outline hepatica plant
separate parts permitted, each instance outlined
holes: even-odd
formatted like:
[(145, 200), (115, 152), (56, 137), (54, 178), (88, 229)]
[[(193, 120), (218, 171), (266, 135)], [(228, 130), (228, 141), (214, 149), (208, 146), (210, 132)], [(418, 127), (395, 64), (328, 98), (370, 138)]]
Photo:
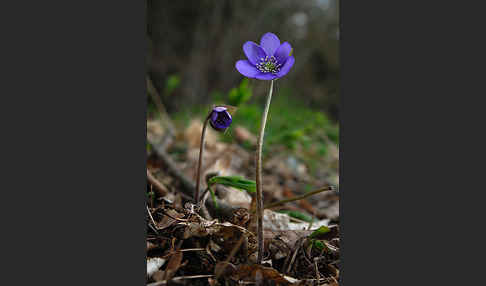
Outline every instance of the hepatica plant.
[(208, 123), (208, 121), (212, 128), (218, 131), (223, 132), (231, 125), (232, 121), (232, 117), (228, 110), (228, 106), (214, 106), (210, 111), (207, 116), (203, 126), (202, 134), (201, 135), (200, 148), (197, 171), (196, 186), (194, 197), (195, 204), (199, 206), (200, 175), (204, 148), (204, 142), (206, 130)]
[(263, 204), (262, 181), (262, 159), (261, 157), (264, 133), (267, 118), (273, 90), (273, 81), (284, 76), (290, 71), (295, 61), (292, 55), (292, 46), (287, 42), (281, 43), (278, 37), (272, 33), (265, 33), (260, 40), (260, 45), (250, 41), (246, 42), (243, 46), (243, 50), (248, 60), (240, 60), (236, 62), (236, 69), (244, 76), (261, 80), (267, 80), (271, 81), (263, 115), (257, 144), (256, 169), (256, 203), (257, 225), (258, 249), (257, 263), (261, 264), (263, 256), (264, 247), (263, 242)]

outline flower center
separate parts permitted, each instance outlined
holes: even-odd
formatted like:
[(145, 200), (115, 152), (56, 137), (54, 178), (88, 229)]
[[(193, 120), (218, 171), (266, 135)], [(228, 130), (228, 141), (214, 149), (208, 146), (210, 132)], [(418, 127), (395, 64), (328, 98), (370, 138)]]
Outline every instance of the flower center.
[(264, 58), (260, 58), (260, 63), (256, 64), (256, 68), (263, 73), (267, 73), (270, 72), (274, 74), (275, 74), (280, 71), (281, 63), (280, 65), (274, 56), (269, 57), (267, 56)]

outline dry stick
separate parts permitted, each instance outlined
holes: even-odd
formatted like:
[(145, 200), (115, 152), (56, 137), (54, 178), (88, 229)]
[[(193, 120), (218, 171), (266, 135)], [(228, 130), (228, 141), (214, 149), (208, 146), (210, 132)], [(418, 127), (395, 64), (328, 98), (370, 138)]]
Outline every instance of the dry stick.
[(149, 215), (153, 225), (153, 227), (150, 226), (150, 223), (149, 225), (154, 232), (158, 235), (159, 234), (157, 225), (154, 220), (152, 215), (147, 205), (147, 211)]
[(147, 75), (146, 79), (148, 92), (155, 104), (161, 116), (162, 121), (166, 126), (171, 134), (171, 135), (175, 134), (175, 128), (170, 120), (167, 112), (163, 104), (159, 94), (157, 91), (150, 78)]
[(317, 260), (314, 259), (314, 266), (316, 274), (317, 282), (318, 280), (317, 285), (320, 286), (319, 279), (320, 281), (320, 275), (317, 263)]
[[(149, 142), (154, 146), (154, 151), (161, 160), (166, 167), (165, 171), (172, 176), (178, 180), (181, 184), (180, 188), (178, 188), (179, 192), (183, 198), (189, 201), (193, 201), (195, 187), (194, 182), (190, 180), (179, 170), (174, 162), (170, 157), (165, 150), (166, 145), (161, 142)], [(232, 214), (236, 207), (230, 205), (218, 199), (219, 212), (224, 216), (231, 217)], [(207, 205), (209, 210), (216, 210), (216, 206), (212, 200), (208, 200)]]
[(212, 218), (205, 204), (206, 201), (209, 195), (208, 189), (204, 192), (203, 193), (201, 201), (202, 202), (201, 207), (201, 213), (205, 219), (210, 220), (212, 220)]
[(245, 238), (243, 232), (239, 240), (235, 246), (233, 248), (229, 255), (225, 260), (224, 262), (224, 266), (221, 266), (223, 267), (219, 269), (218, 273), (214, 273), (216, 274), (216, 278), (217, 280), (231, 260), (235, 255), (240, 248), (242, 243), (244, 242)]
[[(191, 276), (183, 276), (175, 277), (169, 280), (174, 281), (186, 279), (191, 279), (206, 278), (210, 278), (215, 276), (213, 275), (195, 275)], [(167, 280), (163, 280), (163, 281), (154, 282), (154, 283), (147, 284), (147, 286), (154, 286), (165, 285), (169, 282)]]
[(203, 248), (187, 248), (189, 249), (184, 249), (178, 251), (184, 252), (191, 251), (204, 251), (207, 249)]
[(158, 180), (154, 177), (148, 169), (147, 170), (147, 178), (151, 185), (154, 186), (159, 193), (160, 196), (164, 196), (167, 195), (168, 191)]
[(302, 239), (294, 246), (296, 246), (295, 250), (293, 254), (290, 262), (287, 267), (286, 271), (283, 273), (289, 273), (290, 270), (294, 262), (298, 252), (300, 249), (304, 241), (304, 239)]
[(158, 228), (156, 223), (155, 222), (151, 213), (148, 207), (147, 205), (147, 211), (152, 222), (156, 230)]
[(199, 205), (199, 196), (200, 178), (201, 168), (203, 155), (204, 147), (204, 142), (208, 121), (209, 123), (210, 115), (208, 115), (204, 123), (201, 136), (200, 146), (200, 150), (199, 155), (197, 172), (196, 185), (194, 196), (194, 205), (195, 203), (198, 207)]
[(303, 224), (305, 223), (309, 223), (306, 221), (305, 221), (289, 216), (289, 221), (292, 221)]
[(193, 194), (194, 187), (193, 183), (183, 174), (179, 171), (174, 161), (170, 158), (169, 154), (166, 153), (164, 144), (152, 144), (156, 153), (166, 167), (166, 172), (178, 179), (182, 185), (181, 192), (187, 197), (192, 200), (194, 193)]
[(325, 191), (329, 191), (333, 190), (333, 187), (332, 186), (328, 186), (328, 187), (321, 188), (317, 190), (306, 193), (302, 195), (287, 199), (277, 202), (266, 205), (264, 208), (267, 209), (279, 206), (287, 203), (290, 202), (299, 200), (304, 199), (315, 194), (320, 193)]
[(262, 119), (258, 140), (257, 146), (256, 161), (256, 202), (257, 224), (257, 235), (258, 247), (257, 264), (261, 264), (263, 257), (264, 248), (263, 225), (263, 202), (262, 179), (262, 155), (261, 157), (263, 142), (264, 132), (270, 105), (273, 89), (273, 84), (274, 80), (272, 80), (270, 86), (270, 90), (268, 94)]
[(300, 196), (298, 196), (280, 201), (266, 205), (265, 204), (264, 209), (268, 209), (280, 206), (289, 202), (300, 200), (308, 197), (321, 192), (334, 190), (332, 186), (328, 186), (330, 187), (325, 187), (305, 194)]

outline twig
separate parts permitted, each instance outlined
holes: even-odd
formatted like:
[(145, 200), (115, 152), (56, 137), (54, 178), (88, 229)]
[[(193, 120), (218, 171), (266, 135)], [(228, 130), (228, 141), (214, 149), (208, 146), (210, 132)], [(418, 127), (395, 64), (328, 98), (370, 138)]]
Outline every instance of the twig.
[(147, 170), (147, 178), (151, 185), (155, 186), (155, 189), (158, 191), (159, 195), (163, 197), (163, 196), (167, 195), (168, 191), (158, 180), (154, 177), (148, 169)]
[(266, 209), (272, 208), (285, 204), (289, 202), (300, 200), (306, 198), (315, 194), (320, 193), (325, 191), (329, 191), (333, 190), (333, 187), (332, 186), (328, 186), (317, 190), (306, 193), (302, 195), (287, 199), (277, 202), (269, 204), (264, 207)]
[(155, 232), (158, 234), (157, 228), (158, 229), (157, 225), (154, 220), (152, 215), (147, 205), (147, 211), (152, 222), (153, 223)]
[(241, 246), (241, 245), (245, 239), (245, 238), (244, 234), (242, 234), (239, 240), (235, 246), (234, 246), (229, 255), (225, 260), (224, 262), (224, 266), (221, 266), (223, 267), (217, 270), (220, 270), (216, 273), (216, 279), (218, 279), (220, 275), (224, 272), (224, 270), (227, 266), (231, 260), (235, 255)]
[(183, 222), (187, 222), (189, 220), (187, 219), (177, 218), (170, 215), (162, 209), (160, 209), (163, 214), (168, 217), (174, 220)]
[(288, 274), (294, 262), (298, 252), (300, 249), (304, 241), (304, 239), (299, 239), (301, 240), (297, 243), (296, 244), (295, 250), (293, 254), (290, 262), (287, 267), (286, 272), (285, 270), (284, 274)]
[[(213, 275), (195, 275), (191, 276), (183, 276), (175, 277), (169, 280), (174, 281), (186, 279), (190, 279), (207, 278), (211, 278), (215, 276)], [(147, 286), (153, 286), (166, 285), (168, 282), (168, 280), (164, 280), (162, 281), (155, 282), (153, 283), (147, 284)]]
[(211, 247), (209, 242), (206, 246), (206, 252), (212, 260), (216, 263), (218, 262), (218, 261), (211, 252), (210, 247)]
[(207, 249), (203, 248), (188, 248), (190, 249), (186, 249), (178, 250), (182, 252), (193, 251), (204, 251)]
[(150, 76), (146, 76), (147, 88), (148, 92), (155, 104), (162, 118), (162, 122), (168, 129), (170, 134), (173, 135), (175, 134), (175, 129), (161, 100), (161, 98), (152, 81), (149, 77)]
[(304, 224), (304, 223), (308, 223), (307, 221), (301, 220), (291, 216), (289, 216), (289, 220), (294, 222)]
[(314, 260), (314, 266), (316, 274), (316, 276), (318, 283), (317, 281), (318, 286), (320, 285), (319, 281), (320, 279), (320, 274), (318, 268), (317, 260), (315, 258)]
[(158, 232), (156, 228), (149, 223), (148, 225), (158, 236)]
[(208, 220), (212, 220), (212, 218), (205, 204), (207, 199), (209, 195), (208, 188), (203, 193), (201, 201), (201, 212), (204, 218)]
[(175, 164), (166, 152), (164, 146), (156, 144), (152, 144), (156, 153), (166, 167), (166, 170), (169, 174), (178, 179), (182, 186), (178, 189), (182, 191), (181, 195), (187, 199), (192, 200), (193, 196), (193, 191), (195, 187), (189, 179), (179, 171)]
[[(180, 191), (181, 196), (188, 201), (192, 201), (194, 197), (195, 184), (190, 180), (181, 172), (178, 169), (176, 165), (170, 157), (165, 150), (165, 145), (158, 142), (148, 142), (152, 144), (155, 154), (159, 157), (166, 168), (165, 171), (172, 176), (178, 180), (181, 184), (180, 188), (176, 188)], [(212, 200), (207, 200), (206, 205), (209, 211), (213, 212), (212, 215), (219, 213), (226, 217), (231, 217), (234, 210), (238, 209), (218, 199), (218, 212), (216, 212), (216, 206)], [(146, 139), (150, 141), (149, 137)]]

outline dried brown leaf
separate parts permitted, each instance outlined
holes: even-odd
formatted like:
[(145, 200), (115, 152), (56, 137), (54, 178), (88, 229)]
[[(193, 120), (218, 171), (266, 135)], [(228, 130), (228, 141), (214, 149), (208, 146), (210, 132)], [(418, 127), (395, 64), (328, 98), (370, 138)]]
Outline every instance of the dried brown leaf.
[(183, 257), (183, 252), (179, 251), (176, 251), (176, 252), (172, 254), (167, 265), (165, 272), (164, 279), (162, 280), (170, 280), (175, 274), (179, 268), (180, 268)]
[(157, 271), (152, 275), (152, 279), (154, 279), (154, 281), (163, 281), (164, 279), (164, 271), (159, 270)]
[(225, 277), (229, 277), (233, 275), (237, 272), (237, 270), (236, 266), (228, 262), (222, 261), (220, 262), (218, 262), (215, 267), (215, 272), (214, 272), (216, 277), (220, 277), (221, 276)]
[(147, 251), (149, 251), (157, 247), (156, 245), (148, 241), (147, 242)]
[(257, 284), (266, 280), (274, 281), (277, 285), (291, 285), (299, 280), (297, 280), (292, 278), (281, 274), (276, 269), (269, 267), (262, 266), (257, 264), (249, 265), (244, 264), (239, 266), (235, 275), (233, 276), (238, 280), (244, 280), (248, 281), (257, 282)]
[(178, 221), (173, 218), (182, 218), (184, 215), (180, 213), (173, 209), (166, 209), (165, 212), (168, 215), (164, 215), (160, 222), (157, 224), (157, 228), (158, 230), (162, 230), (171, 226), (177, 222)]
[(331, 273), (335, 279), (339, 279), (339, 269), (338, 269), (332, 265), (330, 264), (329, 264), (326, 266)]

